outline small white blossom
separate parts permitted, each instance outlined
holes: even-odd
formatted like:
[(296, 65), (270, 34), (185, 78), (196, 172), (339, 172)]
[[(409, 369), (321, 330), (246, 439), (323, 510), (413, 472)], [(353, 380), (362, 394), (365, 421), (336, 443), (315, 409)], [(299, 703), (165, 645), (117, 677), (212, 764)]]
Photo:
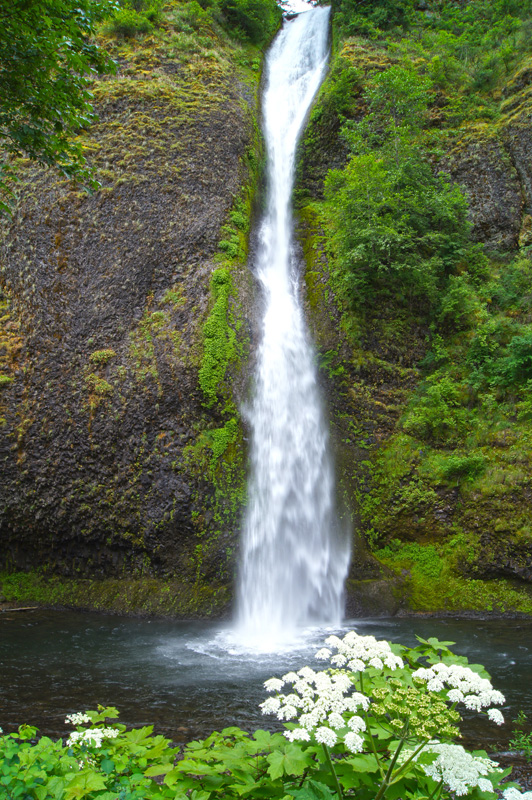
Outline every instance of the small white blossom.
[(322, 648), (316, 653), (315, 658), (319, 660), (329, 660), (331, 655), (331, 651), (327, 648)]
[[(472, 755), (459, 745), (441, 743), (434, 741), (429, 743), (414, 757), (416, 761), (421, 752), (434, 753), (438, 757), (430, 764), (421, 764), (420, 766), (427, 775), (437, 782), (443, 781), (452, 792), (458, 796), (469, 794), (470, 790), (477, 786), (481, 788), (489, 783), (491, 791), (493, 789), (492, 784), (484, 777), (491, 773), (502, 771), (495, 762), (487, 758)], [(413, 754), (406, 747), (401, 754), (400, 761), (404, 762)], [(506, 798), (506, 800), (517, 800), (517, 798)], [(531, 797), (526, 800), (532, 800), (532, 792)]]
[(277, 678), (270, 678), (264, 682), (264, 686), (267, 692), (272, 692), (274, 691), (277, 692), (283, 687), (285, 681)]
[(480, 711), (482, 705), (480, 697), (473, 695), (467, 695), (464, 699), (464, 704), (469, 710), (473, 710)]
[(305, 729), (301, 728), (297, 728), (290, 731), (284, 732), (284, 736), (291, 742), (296, 741), (310, 741), (310, 736), (309, 732)]
[[(361, 636), (352, 630), (341, 639), (336, 636), (330, 636), (325, 641), (327, 646), (338, 651), (336, 655), (330, 657), (331, 663), (337, 667), (344, 667), (346, 663), (350, 670), (357, 671), (362, 671), (369, 665), (381, 670), (385, 666), (392, 671), (403, 666), (402, 659), (393, 653), (389, 643), (383, 640), (379, 641), (372, 636)], [(319, 652), (324, 653), (325, 649)], [(319, 657), (325, 658), (325, 655)]]
[(95, 728), (71, 733), (67, 741), (67, 746), (70, 746), (86, 744), (100, 749), (104, 738), (116, 738), (119, 734), (119, 730), (112, 728)]
[(425, 682), (429, 691), (441, 691), (447, 686), (452, 688), (447, 695), (451, 702), (462, 702), (470, 709), (480, 711), (493, 705), (502, 705), (505, 701), (504, 694), (494, 689), (488, 678), (483, 678), (469, 667), (455, 664), (447, 665), (440, 661), (429, 668), (420, 668), (411, 674), (414, 681), (420, 683)]
[(356, 732), (350, 732), (345, 735), (344, 739), (344, 743), (347, 749), (354, 753), (363, 751), (364, 740)]
[(453, 703), (461, 702), (464, 700), (464, 696), (462, 692), (458, 689), (451, 689), (447, 694), (448, 699)]
[(359, 716), (354, 715), (350, 718), (348, 722), (348, 726), (352, 731), (357, 732), (366, 730), (366, 724), (364, 720)]
[(498, 725), (504, 724), (504, 717), (502, 713), (501, 713), (499, 709), (490, 708), (487, 712), (487, 715), (490, 720), (494, 722)]
[(332, 747), (337, 741), (337, 735), (329, 728), (323, 726), (316, 729), (315, 734), (315, 738), (318, 743), (324, 744), (329, 747)]
[(507, 800), (532, 800), (532, 792), (521, 792), (515, 787), (510, 787), (503, 791), (503, 797)]
[(329, 715), (328, 720), (329, 725), (334, 729), (338, 730), (346, 727), (346, 723), (343, 717), (338, 713), (334, 712)]
[(489, 791), (493, 792), (493, 787), (492, 782), (484, 778), (479, 778), (477, 784), (478, 788), (482, 791)]
[(278, 698), (270, 697), (259, 706), (263, 714), (268, 714), (277, 713), (281, 705), (281, 702)]
[(80, 712), (77, 713), (74, 713), (66, 716), (65, 723), (69, 723), (75, 726), (81, 725), (92, 722), (90, 718), (87, 714)]
[(297, 716), (297, 709), (290, 705), (286, 705), (280, 708), (277, 713), (277, 718), (281, 720), (288, 720), (292, 719)]

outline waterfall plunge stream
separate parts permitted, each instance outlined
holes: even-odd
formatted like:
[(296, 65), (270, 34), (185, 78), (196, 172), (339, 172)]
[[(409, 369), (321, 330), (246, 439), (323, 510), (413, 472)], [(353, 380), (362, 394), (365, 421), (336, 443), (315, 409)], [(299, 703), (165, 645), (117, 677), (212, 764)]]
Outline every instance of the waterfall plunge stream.
[(262, 337), (257, 359), (255, 395), (248, 415), (252, 431), (251, 470), (248, 507), (245, 521), (237, 622), (239, 633), (265, 650), (276, 646), (301, 626), (317, 624), (339, 624), (342, 612), (342, 594), (349, 561), (348, 539), (341, 534), (335, 512), (333, 471), (330, 460), (327, 428), (321, 405), (312, 348), (308, 340), (299, 299), (297, 267), (292, 245), (293, 229), (291, 201), (297, 143), (311, 103), (324, 76), (327, 59), (329, 8), (317, 7), (286, 23), (271, 47), (266, 62), (266, 85), (263, 97), (263, 125), (268, 157), (268, 202), (261, 224), (256, 266), (264, 297)]

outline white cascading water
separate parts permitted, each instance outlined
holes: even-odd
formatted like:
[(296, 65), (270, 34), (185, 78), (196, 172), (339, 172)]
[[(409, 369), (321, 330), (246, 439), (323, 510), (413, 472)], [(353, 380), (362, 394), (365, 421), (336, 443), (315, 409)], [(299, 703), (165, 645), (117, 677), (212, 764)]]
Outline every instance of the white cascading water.
[(333, 471), (330, 460), (327, 429), (320, 401), (317, 374), (298, 295), (298, 279), (292, 243), (293, 227), (291, 204), (297, 143), (312, 101), (323, 78), (327, 62), (329, 9), (317, 6), (286, 23), (272, 45), (266, 61), (266, 84), (263, 100), (263, 124), (268, 156), (268, 204), (260, 229), (257, 272), (264, 294), (262, 338), (257, 359), (255, 394), (249, 414), (252, 436), (251, 471), (248, 508), (245, 520), (237, 618), (238, 633), (267, 650), (302, 626), (316, 624), (337, 624), (341, 619), (343, 590), (349, 559), (348, 539), (340, 533), (335, 512)]

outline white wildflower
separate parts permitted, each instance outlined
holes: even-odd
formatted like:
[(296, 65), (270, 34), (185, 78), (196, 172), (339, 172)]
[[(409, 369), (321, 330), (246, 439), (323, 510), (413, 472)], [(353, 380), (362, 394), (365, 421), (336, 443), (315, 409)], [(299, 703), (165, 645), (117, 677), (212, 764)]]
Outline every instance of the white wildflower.
[(282, 676), (282, 680), (287, 683), (293, 683), (298, 680), (298, 676), (295, 672), (291, 671), (293, 672), (289, 672)]
[(364, 720), (359, 716), (354, 715), (350, 718), (348, 722), (348, 726), (352, 731), (357, 732), (366, 730), (366, 724)]
[(116, 738), (119, 734), (119, 730), (112, 728), (95, 728), (71, 733), (67, 741), (67, 746), (70, 746), (86, 744), (100, 749), (104, 738)]
[[(487, 758), (471, 755), (461, 745), (444, 744), (437, 742), (430, 742), (423, 748), (423, 752), (436, 754), (437, 758), (430, 764), (421, 764), (422, 771), (437, 782), (443, 781), (452, 792), (459, 796), (469, 794), (470, 790), (476, 787), (482, 788), (481, 783), (485, 787), (489, 782), (491, 791), (493, 785), (484, 777), (490, 773), (502, 771), (495, 762)], [(401, 755), (403, 761), (413, 754), (405, 749)], [(419, 752), (413, 760), (417, 760), (420, 754)], [(506, 798), (506, 800), (516, 800), (513, 798)]]
[(518, 788), (514, 787), (510, 787), (503, 791), (503, 796), (505, 800), (532, 800), (532, 792), (526, 792), (522, 793)]
[(329, 660), (331, 655), (331, 651), (327, 648), (322, 648), (315, 654), (315, 658), (318, 660)]
[(493, 786), (491, 782), (487, 779), (483, 778), (479, 778), (477, 784), (478, 788), (482, 791), (486, 791), (493, 792)]
[(331, 663), (338, 667), (348, 666), (352, 671), (363, 671), (368, 664), (380, 670), (385, 666), (389, 669), (393, 670), (403, 666), (402, 660), (393, 654), (389, 643), (385, 640), (380, 641), (371, 636), (361, 636), (352, 630), (341, 639), (335, 636), (328, 637), (325, 642), (328, 647), (337, 650), (337, 654), (331, 657)]
[(411, 674), (415, 682), (425, 682), (429, 691), (442, 691), (446, 686), (451, 687), (448, 697), (451, 702), (462, 702), (470, 709), (480, 711), (493, 705), (502, 705), (505, 701), (504, 694), (494, 689), (488, 678), (483, 678), (469, 667), (455, 664), (447, 665), (440, 661), (429, 668), (420, 668)]
[(297, 709), (290, 705), (285, 705), (278, 710), (277, 714), (277, 718), (281, 720), (288, 720), (292, 719), (297, 716)]
[(336, 730), (346, 727), (346, 723), (343, 717), (338, 713), (334, 712), (329, 715), (328, 720), (329, 725)]
[(285, 681), (277, 678), (270, 678), (264, 682), (264, 688), (269, 692), (278, 692), (283, 686)]
[(66, 716), (65, 723), (69, 723), (75, 726), (81, 725), (92, 722), (90, 718), (87, 714), (80, 712), (77, 713), (74, 713)]
[(291, 742), (296, 741), (310, 741), (310, 734), (306, 729), (302, 728), (297, 728), (290, 731), (284, 732), (284, 736)]
[(329, 728), (323, 726), (316, 729), (315, 734), (315, 738), (318, 743), (324, 744), (329, 747), (332, 747), (337, 741), (337, 735)]
[(363, 750), (364, 741), (361, 736), (354, 732), (350, 732), (345, 735), (344, 739), (344, 743), (347, 749), (354, 753), (359, 752)]
[(447, 694), (448, 699), (453, 703), (461, 702), (464, 700), (464, 696), (462, 692), (458, 689), (451, 689)]
[(259, 706), (263, 714), (268, 714), (277, 713), (281, 705), (281, 702), (279, 698), (270, 697)]
[(504, 724), (504, 717), (499, 709), (490, 708), (487, 712), (487, 715), (490, 720), (494, 722), (498, 725)]
[(348, 663), (349, 668), (353, 671), (364, 671), (365, 667), (365, 662), (358, 658), (354, 659), (351, 659)]
[(480, 711), (482, 705), (480, 697), (473, 695), (467, 695), (464, 699), (464, 704), (469, 710), (473, 710)]

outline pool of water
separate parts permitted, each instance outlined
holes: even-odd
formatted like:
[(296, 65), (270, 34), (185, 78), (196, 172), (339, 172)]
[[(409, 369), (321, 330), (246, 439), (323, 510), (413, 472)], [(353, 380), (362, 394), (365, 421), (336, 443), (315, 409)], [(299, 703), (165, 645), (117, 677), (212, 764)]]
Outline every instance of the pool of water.
[[(235, 638), (230, 628), (210, 623), (128, 618), (69, 611), (40, 610), (21, 613), (0, 614), (0, 726), (8, 733), (24, 722), (36, 725), (43, 733), (56, 737), (66, 735), (65, 714), (102, 704), (117, 706), (123, 722), (130, 726), (153, 724), (157, 731), (180, 743), (235, 724), (248, 730), (275, 725), (270, 717), (262, 717), (258, 706), (265, 696), (262, 684), (265, 679), (308, 664), (323, 669), (323, 662), (315, 662), (313, 656), (327, 635), (354, 628), (361, 633), (413, 645), (416, 635), (457, 642), (453, 651), (467, 656), (471, 662), (483, 663), (492, 675), (494, 685), (506, 694), (507, 703), (503, 710), (507, 720), (512, 720), (521, 708), (532, 718), (532, 620), (358, 619), (347, 622), (341, 630), (309, 629), (274, 652), (257, 652)], [(500, 728), (477, 717), (464, 721), (467, 744), (481, 743), (492, 749), (503, 749), (511, 735), (511, 723)]]

